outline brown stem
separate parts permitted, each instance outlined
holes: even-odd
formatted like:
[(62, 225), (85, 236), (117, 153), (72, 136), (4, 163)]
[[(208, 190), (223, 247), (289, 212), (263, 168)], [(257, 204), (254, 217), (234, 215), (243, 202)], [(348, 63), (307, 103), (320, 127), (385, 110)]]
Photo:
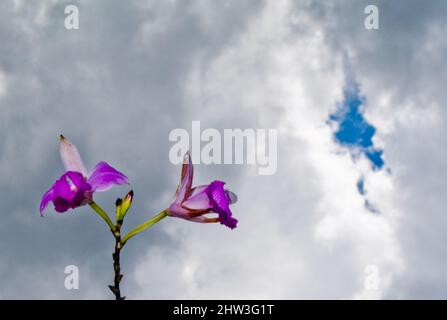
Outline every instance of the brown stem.
[(123, 276), (121, 273), (120, 262), (120, 252), (122, 248), (121, 240), (121, 236), (120, 232), (122, 221), (119, 221), (115, 227), (115, 230), (113, 234), (116, 240), (114, 253), (112, 255), (113, 259), (114, 273), (115, 273), (114, 280), (114, 285), (109, 285), (110, 290), (112, 291), (115, 296), (116, 300), (123, 300), (126, 298), (122, 296), (121, 297), (120, 287), (120, 283)]

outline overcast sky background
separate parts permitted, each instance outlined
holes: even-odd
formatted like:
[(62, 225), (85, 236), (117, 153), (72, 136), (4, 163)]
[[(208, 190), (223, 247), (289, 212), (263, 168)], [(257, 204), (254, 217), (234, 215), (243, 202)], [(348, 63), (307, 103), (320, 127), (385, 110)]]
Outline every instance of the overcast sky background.
[[(240, 165), (196, 166), (195, 185), (218, 179), (226, 181), (240, 199), (232, 208), (240, 226), (232, 231), (218, 224), (201, 225), (170, 217), (129, 242), (122, 254), (123, 292), (130, 299), (172, 298), (177, 299), (259, 298), (272, 299), (325, 298), (447, 298), (447, 256), (446, 175), (447, 71), (447, 3), (443, 1), (373, 1), (230, 1), (13, 1), (0, 2), (0, 196), (2, 216), (0, 224), (0, 298), (61, 299), (112, 298), (107, 286), (113, 278), (112, 253), (114, 241), (104, 223), (87, 206), (59, 215), (49, 208), (44, 219), (37, 212), (41, 196), (64, 171), (58, 152), (58, 137), (61, 132), (77, 145), (89, 170), (102, 159), (128, 175), (135, 191), (134, 205), (125, 222), (130, 229), (169, 205), (178, 182), (181, 167), (169, 163), (169, 132), (176, 128), (190, 129), (192, 120), (200, 120), (203, 128), (278, 129), (278, 170), (274, 176), (258, 176), (256, 166)], [(384, 168), (374, 170), (365, 155), (338, 143), (328, 119), (344, 102), (347, 87), (356, 84), (363, 99), (362, 116), (376, 131), (373, 137), (374, 147), (383, 150)], [(64, 28), (64, 7), (75, 3), (80, 9), (80, 30), (68, 31)], [(372, 31), (364, 29), (364, 7), (376, 3), (380, 10), (380, 30)], [(117, 187), (96, 196), (96, 201), (111, 212), (116, 198), (124, 195), (130, 187)], [(73, 264), (80, 268), (80, 290), (64, 289), (64, 267)], [(370, 265), (379, 270), (379, 287), (373, 291), (365, 285)], [(360, 194), (356, 183), (363, 178), (365, 194)], [(376, 209), (373, 213), (365, 204), (366, 199)]]

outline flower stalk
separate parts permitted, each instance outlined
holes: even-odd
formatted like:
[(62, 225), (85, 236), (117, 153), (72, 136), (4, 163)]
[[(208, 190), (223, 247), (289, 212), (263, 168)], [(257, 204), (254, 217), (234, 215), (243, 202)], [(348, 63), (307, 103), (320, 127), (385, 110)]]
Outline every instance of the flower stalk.
[(155, 216), (154, 217), (138, 226), (134, 229), (124, 236), (121, 242), (123, 246), (127, 243), (128, 240), (137, 234), (147, 229), (156, 223), (160, 221), (166, 217), (168, 215), (167, 210), (163, 210)]
[[(122, 220), (119, 220), (115, 226), (115, 230), (113, 234), (115, 238), (115, 249), (112, 255), (113, 259), (114, 275), (114, 284), (109, 286), (110, 290), (112, 291), (115, 296), (115, 300), (123, 300), (126, 298), (121, 295), (120, 287), (120, 283), (123, 277), (121, 273), (120, 260), (120, 253), (122, 248), (121, 237), (121, 232)], [(118, 212), (122, 201), (117, 201), (117, 210)]]
[(120, 287), (120, 283), (123, 277), (121, 273), (120, 260), (120, 252), (122, 247), (120, 242), (120, 238), (119, 234), (116, 238), (115, 251), (112, 255), (113, 257), (113, 263), (115, 276), (114, 277), (114, 285), (109, 285), (110, 290), (112, 291), (115, 296), (115, 300), (125, 300), (126, 297), (121, 295)]
[(108, 191), (112, 186), (129, 184), (128, 178), (122, 173), (103, 161), (98, 162), (89, 175), (86, 170), (79, 152), (75, 145), (61, 135), (59, 141), (61, 159), (66, 170), (64, 174), (43, 194), (39, 207), (40, 215), (43, 216), (45, 210), (49, 204), (53, 203), (55, 211), (62, 213), (88, 204), (107, 224), (115, 240), (115, 245), (113, 254), (114, 282), (109, 287), (115, 296), (116, 300), (122, 300), (126, 298), (121, 294), (120, 285), (122, 278), (120, 262), (120, 252), (129, 239), (152, 226), (168, 216), (176, 217), (195, 222), (204, 223), (220, 223), (232, 229), (236, 227), (238, 221), (233, 217), (229, 206), (236, 202), (237, 198), (235, 194), (224, 188), (225, 182), (216, 180), (206, 185), (192, 187), (193, 173), (193, 166), (189, 152), (185, 155), (182, 167), (181, 178), (173, 201), (169, 207), (138, 226), (121, 238), (121, 229), (126, 215), (132, 204), (134, 194), (131, 190), (124, 198), (116, 200), (115, 224), (110, 218), (106, 211), (99, 206), (93, 199), (94, 193)]
[(112, 233), (115, 231), (115, 227), (113, 223), (106, 212), (95, 202), (93, 201), (92, 200), (89, 204), (90, 207), (107, 223)]
[(124, 300), (126, 296), (122, 296), (120, 288), (120, 283), (123, 277), (121, 273), (120, 258), (120, 254), (122, 249), (129, 239), (152, 226), (156, 223), (160, 221), (168, 215), (167, 210), (163, 210), (152, 218), (138, 226), (123, 237), (121, 237), (121, 228), (123, 224), (124, 217), (131, 205), (133, 195), (133, 191), (130, 191), (124, 199), (117, 199), (115, 204), (116, 208), (116, 224), (113, 223), (106, 212), (96, 202), (92, 201), (89, 204), (92, 209), (107, 223), (115, 239), (115, 245), (114, 252), (112, 253), (114, 273), (114, 281), (113, 285), (109, 285), (110, 289), (115, 296), (115, 300)]

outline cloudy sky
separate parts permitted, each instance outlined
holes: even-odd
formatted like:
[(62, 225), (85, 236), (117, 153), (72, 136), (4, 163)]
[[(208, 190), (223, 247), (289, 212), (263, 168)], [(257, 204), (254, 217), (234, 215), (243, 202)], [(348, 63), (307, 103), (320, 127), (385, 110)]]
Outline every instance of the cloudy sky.
[[(327, 298), (344, 299), (447, 298), (446, 208), (447, 164), (445, 157), (447, 82), (447, 5), (444, 0), (418, 1), (314, 1), (310, 0), (142, 1), (31, 1), (9, 0), (0, 2), (0, 196), (2, 216), (0, 223), (0, 298), (39, 299), (111, 299), (107, 286), (113, 278), (112, 258), (114, 241), (104, 223), (87, 206), (59, 215), (50, 206), (42, 219), (38, 212), (40, 197), (64, 171), (58, 152), (58, 136), (62, 133), (77, 145), (89, 169), (102, 159), (127, 174), (133, 186), (117, 187), (94, 198), (110, 212), (115, 200), (131, 188), (135, 190), (134, 206), (126, 218), (127, 231), (169, 205), (178, 182), (181, 166), (169, 162), (169, 134), (175, 127), (190, 130), (192, 121), (200, 120), (202, 128), (278, 129), (278, 168), (274, 175), (259, 175), (254, 165), (197, 165), (194, 184), (203, 184), (215, 179), (225, 180), (240, 200), (231, 208), (239, 221), (238, 229), (230, 230), (218, 224), (203, 225), (169, 217), (128, 243), (122, 254), (123, 292), (129, 299), (184, 299), (255, 298), (276, 299)], [(65, 5), (74, 3), (79, 9), (80, 30), (65, 30)], [(66, 265), (77, 265), (80, 273), (80, 290), (65, 290)], [(371, 3), (379, 7), (379, 30), (366, 30), (364, 8)]]

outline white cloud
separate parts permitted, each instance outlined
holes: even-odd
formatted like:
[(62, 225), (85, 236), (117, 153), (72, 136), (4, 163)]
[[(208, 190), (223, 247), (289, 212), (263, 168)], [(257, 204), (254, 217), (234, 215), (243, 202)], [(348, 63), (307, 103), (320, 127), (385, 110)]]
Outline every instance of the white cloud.
[[(392, 215), (373, 215), (364, 208), (363, 199), (356, 190), (356, 182), (361, 172), (361, 165), (353, 164), (349, 156), (341, 156), (335, 152), (339, 148), (332, 142), (331, 130), (324, 124), (331, 108), (340, 97), (344, 82), (341, 59), (335, 55), (325, 41), (324, 30), (301, 11), (300, 20), (294, 19), (294, 27), (312, 30), (298, 36), (290, 31), (290, 1), (272, 1), (267, 3), (260, 15), (252, 19), (243, 32), (209, 64), (205, 65), (197, 61), (187, 85), (191, 108), (196, 107), (196, 117), (218, 126), (231, 125), (231, 120), (237, 117), (237, 125), (242, 118), (245, 124), (261, 128), (270, 127), (280, 128), (279, 169), (277, 175), (269, 178), (256, 177), (249, 173), (242, 173), (235, 188), (241, 202), (233, 208), (240, 221), (239, 229), (232, 232), (213, 226), (193, 226), (186, 224), (166, 227), (183, 247), (171, 250), (187, 250), (183, 253), (157, 250), (155, 257), (149, 251), (147, 260), (140, 263), (135, 276), (141, 287), (140, 296), (145, 297), (158, 297), (149, 284), (152, 274), (167, 274), (157, 280), (157, 287), (164, 287), (162, 296), (178, 291), (181, 298), (307, 298), (311, 297), (336, 298), (381, 298), (386, 290), (394, 273), (400, 268), (399, 247), (395, 237)], [(364, 288), (365, 268), (369, 265), (376, 265), (381, 272), (381, 286), (379, 291), (370, 292)], [(378, 174), (373, 183), (376, 189), (391, 188), (389, 176)], [(211, 169), (207, 169), (207, 176), (212, 177)], [(173, 261), (169, 258), (172, 254), (177, 258)], [(172, 273), (177, 280), (171, 281)]]

